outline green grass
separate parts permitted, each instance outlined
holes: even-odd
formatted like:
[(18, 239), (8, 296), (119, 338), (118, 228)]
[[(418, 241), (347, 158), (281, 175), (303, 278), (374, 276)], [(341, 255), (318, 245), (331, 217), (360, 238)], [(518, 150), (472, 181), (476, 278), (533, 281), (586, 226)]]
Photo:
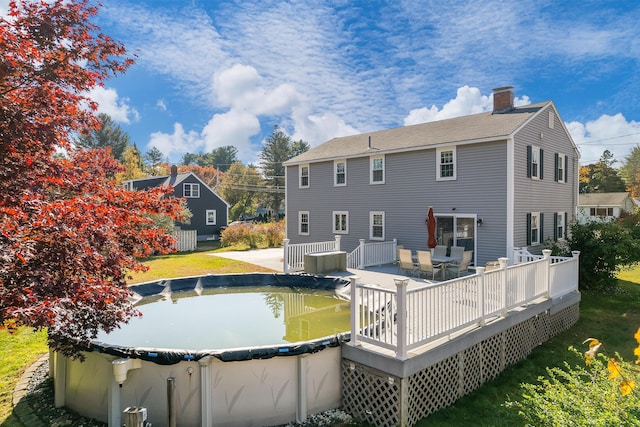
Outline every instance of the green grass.
[(41, 331), (35, 332), (31, 329), (27, 328), (19, 328), (15, 333), (10, 334), (5, 330), (0, 330), (0, 420), (2, 427), (15, 426), (21, 425), (12, 417), (8, 419), (12, 409), (12, 397), (13, 391), (22, 374), (25, 369), (37, 360), (40, 356), (48, 351), (46, 343), (46, 331)]
[[(25, 369), (37, 360), (40, 356), (48, 351), (46, 343), (46, 331), (35, 332), (27, 328), (19, 328), (16, 334), (10, 334), (5, 330), (0, 330), (0, 427), (22, 427), (18, 420), (11, 414), (12, 408), (12, 395), (15, 387)], [(165, 278), (191, 276), (211, 273), (216, 274), (256, 272), (270, 272), (271, 270), (238, 261), (212, 256), (212, 252), (192, 252), (154, 257), (143, 262), (151, 267), (149, 271), (142, 273), (135, 273), (130, 283), (137, 283)]]
[(546, 375), (546, 367), (563, 366), (565, 360), (573, 362), (572, 355), (568, 350), (569, 345), (587, 351), (584, 340), (590, 337), (596, 338), (604, 344), (603, 351), (612, 356), (617, 352), (627, 361), (634, 361), (633, 349), (638, 345), (633, 336), (640, 325), (640, 266), (619, 275), (620, 290), (612, 294), (606, 294), (583, 291), (580, 307), (580, 319), (574, 327), (558, 335), (533, 351), (526, 359), (507, 369), (496, 379), (485, 384), (470, 394), (458, 400), (453, 406), (440, 410), (420, 422), (418, 426), (474, 426), (509, 427), (524, 426), (526, 422), (517, 415), (517, 410), (506, 408), (503, 404), (508, 400), (519, 400), (522, 392), (520, 385), (524, 383), (536, 383), (538, 377)]

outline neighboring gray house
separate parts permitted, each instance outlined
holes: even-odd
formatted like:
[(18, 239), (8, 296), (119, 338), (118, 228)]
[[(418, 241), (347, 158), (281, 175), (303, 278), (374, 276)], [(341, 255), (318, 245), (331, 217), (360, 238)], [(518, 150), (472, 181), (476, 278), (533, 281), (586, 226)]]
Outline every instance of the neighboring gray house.
[(412, 250), (427, 249), (427, 232), (425, 223), (428, 207), (432, 206), (437, 219), (438, 244), (463, 246), (474, 251), (476, 266), (504, 256), (512, 258), (514, 247), (529, 247), (532, 252), (540, 251), (545, 240), (560, 239), (566, 236), (567, 226), (575, 217), (578, 195), (578, 167), (579, 153), (552, 101), (515, 107), (512, 87), (494, 89), (494, 107), (492, 112), (332, 139), (286, 162), (286, 197), (287, 237), (292, 244), (333, 240), (336, 234), (341, 236), (341, 250), (352, 251), (362, 238), (369, 242), (396, 240)]
[(178, 198), (185, 198), (187, 205), (193, 216), (188, 224), (176, 223), (184, 230), (196, 230), (198, 241), (218, 239), (222, 228), (227, 227), (229, 205), (207, 185), (192, 172), (178, 174), (176, 166), (172, 166), (170, 176), (157, 176), (126, 181), (122, 184), (127, 188), (133, 190), (140, 190), (163, 185), (174, 187), (174, 196)]
[(605, 220), (611, 220), (619, 217), (624, 213), (632, 213), (636, 205), (634, 200), (629, 193), (623, 192), (615, 192), (611, 193), (594, 193), (580, 194), (579, 198), (577, 214), (577, 221), (583, 223), (594, 220), (600, 221)]

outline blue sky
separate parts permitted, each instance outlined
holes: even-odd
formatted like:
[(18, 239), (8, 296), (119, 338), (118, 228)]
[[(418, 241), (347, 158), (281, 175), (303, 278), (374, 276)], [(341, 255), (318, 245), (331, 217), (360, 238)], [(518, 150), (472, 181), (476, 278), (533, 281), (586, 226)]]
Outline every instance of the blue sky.
[[(394, 1), (299, 0), (295, 1), (153, 0), (105, 0), (97, 22), (104, 32), (123, 42), (138, 60), (128, 73), (107, 82), (105, 88), (92, 92), (102, 109), (116, 120), (143, 152), (155, 145), (173, 162), (179, 162), (184, 152), (206, 152), (223, 145), (235, 145), (243, 162), (256, 162), (263, 140), (270, 135), (274, 125), (280, 125), (292, 138), (305, 140), (314, 146), (334, 137), (486, 111), (491, 107), (491, 88), (514, 85), (518, 104), (553, 100), (581, 152), (583, 165), (597, 161), (606, 148), (621, 162), (633, 147), (640, 143), (640, 29), (640, 4), (635, 1), (453, 1)], [(7, 0), (0, 0), (0, 9), (6, 9)]]

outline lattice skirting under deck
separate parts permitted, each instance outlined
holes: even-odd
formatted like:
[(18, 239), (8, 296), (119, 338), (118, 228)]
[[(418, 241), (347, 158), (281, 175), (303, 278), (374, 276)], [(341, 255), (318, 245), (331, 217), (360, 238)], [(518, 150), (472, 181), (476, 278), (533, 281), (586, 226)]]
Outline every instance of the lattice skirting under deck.
[(400, 378), (346, 359), (342, 360), (343, 408), (356, 418), (380, 427), (412, 426), (430, 414), (453, 403), (459, 398), (478, 388), (482, 384), (498, 376), (506, 367), (526, 358), (533, 349), (550, 338), (571, 327), (578, 321), (580, 305), (576, 303), (561, 310), (552, 315), (546, 312), (514, 325), (497, 334), (469, 347), (406, 378)]

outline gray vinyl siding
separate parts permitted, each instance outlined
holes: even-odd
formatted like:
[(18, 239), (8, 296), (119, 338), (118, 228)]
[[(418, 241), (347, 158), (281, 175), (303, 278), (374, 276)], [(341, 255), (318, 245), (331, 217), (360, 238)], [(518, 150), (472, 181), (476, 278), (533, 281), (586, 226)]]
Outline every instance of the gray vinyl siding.
[[(343, 187), (333, 187), (333, 161), (318, 162), (309, 164), (309, 188), (300, 189), (298, 185), (298, 165), (287, 167), (287, 237), (294, 243), (334, 240), (335, 235), (332, 230), (333, 211), (349, 211), (349, 234), (341, 234), (342, 250), (351, 251), (359, 244), (359, 238), (369, 242), (369, 214), (373, 211), (385, 211), (385, 241), (397, 239), (398, 243), (414, 250), (426, 249), (427, 234), (425, 222), (428, 206), (432, 206), (436, 215), (467, 214), (483, 218), (483, 226), (476, 228), (477, 258), (479, 265), (506, 255), (506, 177), (507, 152), (505, 141), (461, 146), (456, 147), (457, 180), (451, 181), (436, 181), (436, 148), (410, 152), (389, 154), (385, 155), (385, 184), (369, 184), (369, 157), (347, 158), (347, 185)], [(299, 236), (298, 231), (298, 211), (309, 211), (309, 236)]]
[[(548, 106), (537, 115), (522, 129), (514, 136), (514, 165), (515, 169), (514, 198), (514, 247), (527, 247), (527, 213), (534, 212), (544, 213), (542, 242), (554, 239), (554, 212), (566, 212), (568, 217), (567, 225), (571, 224), (575, 217), (574, 207), (577, 203), (577, 190), (578, 158), (570, 140), (563, 128), (561, 118), (556, 115), (554, 109)], [(527, 177), (527, 145), (539, 146), (544, 152), (543, 180), (537, 180)], [(567, 156), (567, 180), (563, 183), (554, 181), (555, 164), (554, 159), (554, 153), (560, 153)], [(553, 129), (549, 128), (549, 111), (553, 112), (555, 116)], [(530, 249), (537, 251), (541, 250), (541, 245)]]
[[(193, 215), (189, 224), (177, 224), (184, 230), (197, 230), (198, 240), (204, 240), (210, 236), (215, 235), (220, 236), (221, 228), (227, 225), (227, 216), (228, 212), (227, 205), (215, 192), (205, 185), (193, 175), (191, 175), (178, 183), (174, 187), (174, 195), (177, 197), (184, 197), (183, 191), (185, 183), (199, 184), (199, 198), (185, 198), (189, 209)], [(206, 210), (216, 210), (216, 225), (210, 225), (206, 224)]]

